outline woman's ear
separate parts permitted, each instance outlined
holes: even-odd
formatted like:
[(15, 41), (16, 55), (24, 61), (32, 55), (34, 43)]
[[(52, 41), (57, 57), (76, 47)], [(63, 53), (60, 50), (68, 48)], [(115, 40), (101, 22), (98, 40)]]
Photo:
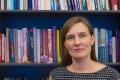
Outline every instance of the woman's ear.
[(65, 40), (64, 43), (65, 48), (67, 48), (67, 44)]
[(92, 40), (91, 44), (93, 45), (95, 42), (95, 37), (96, 36), (92, 35)]

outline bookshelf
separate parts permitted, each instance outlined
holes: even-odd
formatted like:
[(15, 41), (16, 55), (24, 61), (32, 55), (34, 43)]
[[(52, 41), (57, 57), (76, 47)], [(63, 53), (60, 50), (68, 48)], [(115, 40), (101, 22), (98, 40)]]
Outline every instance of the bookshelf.
[[(115, 36), (116, 34), (116, 28), (117, 30), (120, 26), (120, 0), (0, 0), (0, 32), (6, 34), (6, 28), (10, 28), (11, 29), (16, 28), (18, 29), (35, 27), (38, 29), (45, 29), (52, 28), (52, 26), (56, 26), (57, 28), (61, 28), (66, 20), (70, 17), (73, 16), (83, 16), (88, 18), (91, 23), (93, 27), (102, 28), (109, 29), (107, 30), (112, 30), (112, 35)], [(48, 76), (50, 71), (56, 67), (58, 66), (60, 66), (55, 63), (50, 64), (46, 64), (40, 63), (42, 64), (34, 63), (30, 63), (26, 64), (22, 63), (0, 63), (0, 80), (3, 80), (3, 78), (9, 78), (5, 80), (15, 80), (13, 79), (17, 78), (17, 80), (46, 80)], [(106, 65), (108, 65), (116, 69), (120, 72), (120, 63), (109, 63)], [(44, 3), (48, 3), (49, 4), (44, 4)], [(90, 8), (91, 6), (91, 10)], [(60, 9), (61, 7), (61, 11)], [(87, 9), (88, 7), (88, 11)]]
[[(10, 64), (0, 64), (0, 79), (3, 80), (3, 77), (10, 78), (21, 78), (19, 77), (24, 78), (26, 79), (24, 80), (28, 79), (26, 80), (46, 80), (48, 76), (50, 71), (59, 65), (53, 64), (37, 64), (33, 63), (29, 64), (20, 64), (12, 63)], [(19, 79), (22, 80), (24, 79)]]
[[(60, 65), (52, 64), (37, 64), (33, 63), (29, 64), (22, 64), (12, 63), (10, 64), (0, 64), (0, 79), (3, 80), (3, 77), (10, 78), (17, 78), (21, 77), (22, 78), (27, 78), (24, 80), (28, 79), (26, 80), (46, 80), (49, 75), (49, 73), (50, 71)], [(114, 68), (120, 72), (120, 67), (119, 69), (120, 65), (120, 64), (106, 64)], [(22, 80), (21, 78), (20, 80)]]
[[(113, 31), (113, 35), (115, 35), (115, 31), (120, 25), (120, 11), (65, 11), (67, 10), (61, 11), (51, 11), (47, 10), (39, 11), (28, 10), (28, 11), (17, 10), (13, 11), (3, 10), (1, 11), (0, 12), (0, 29), (2, 29), (2, 32), (5, 33), (6, 27), (12, 28), (16, 28), (20, 29), (24, 27), (28, 28), (33, 27), (35, 27), (41, 29), (51, 28), (51, 26), (58, 26), (56, 27), (61, 28), (64, 23), (68, 18), (72, 16), (76, 16), (78, 15), (87, 17), (92, 24), (94, 28), (95, 25), (95, 27), (108, 29)], [(43, 64), (33, 63), (25, 64), (19, 63), (21, 64), (15, 63), (10, 63), (6, 64), (2, 63), (4, 64), (0, 64), (0, 78), (2, 79), (4, 77), (15, 77), (19, 78), (20, 77), (24, 78), (24, 77), (28, 79), (28, 80), (32, 80), (34, 79), (39, 80), (46, 79), (46, 77), (48, 77), (50, 71), (59, 65), (55, 64)], [(107, 65), (109, 65), (114, 68), (120, 71), (120, 64), (118, 63), (111, 63)]]

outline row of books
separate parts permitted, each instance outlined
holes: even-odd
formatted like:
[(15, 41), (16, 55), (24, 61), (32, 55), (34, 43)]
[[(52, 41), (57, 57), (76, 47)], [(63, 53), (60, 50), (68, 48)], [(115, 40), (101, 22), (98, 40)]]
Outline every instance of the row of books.
[(112, 32), (112, 31), (106, 29), (102, 29), (94, 28), (95, 42), (95, 50), (98, 61), (104, 63), (112, 63), (110, 62), (115, 63), (119, 63), (120, 61), (120, 50), (119, 52), (120, 48), (120, 44), (119, 46), (120, 42), (119, 43), (120, 36), (120, 30), (118, 30), (120, 29), (116, 30), (116, 33), (113, 37)]
[(98, 11), (107, 10), (119, 10), (120, 8), (120, 0), (0, 0), (0, 10), (84, 10), (82, 11), (89, 10), (100, 10)]
[[(61, 46), (60, 42), (61, 36), (60, 34), (61, 30), (56, 28), (56, 26), (54, 26), (50, 29), (41, 29), (33, 28), (27, 29), (29, 28), (16, 29), (18, 28), (12, 29), (6, 28), (6, 34), (0, 33), (0, 63), (4, 62), (7, 63), (30, 63), (28, 62), (37, 63), (60, 63), (61, 59), (60, 55), (61, 51)], [(107, 29), (102, 29), (94, 28), (95, 38), (95, 50), (98, 61), (104, 63), (108, 63), (113, 62), (115, 63), (120, 62), (120, 54), (119, 49), (120, 51), (120, 46), (119, 37), (120, 31), (116, 30), (116, 37), (114, 36), (112, 36), (112, 31), (106, 30)]]
[(20, 30), (16, 29), (12, 29), (6, 28), (6, 34), (2, 34), (1, 32), (0, 37), (0, 62), (11, 63), (26, 63), (30, 62), (39, 63), (59, 63), (60, 61), (60, 30), (56, 29), (57, 28), (53, 26), (52, 29), (44, 29), (42, 30), (34, 28), (26, 29), (28, 28), (23, 28)]

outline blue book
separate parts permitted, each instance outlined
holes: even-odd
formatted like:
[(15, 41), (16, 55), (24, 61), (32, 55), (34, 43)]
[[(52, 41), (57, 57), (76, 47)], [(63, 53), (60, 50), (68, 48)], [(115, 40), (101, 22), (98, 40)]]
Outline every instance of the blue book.
[(51, 8), (51, 10), (55, 10), (55, 4), (54, 0), (50, 0)]
[(105, 46), (100, 46), (100, 51), (99, 58), (101, 63), (105, 63), (105, 52), (106, 54)]
[(28, 0), (28, 10), (32, 10), (32, 0)]
[(74, 5), (72, 0), (67, 0), (69, 1), (71, 10), (74, 10)]
[(87, 8), (87, 2), (88, 1), (84, 0), (82, 2), (83, 11), (89, 10)]
[(13, 0), (14, 10), (17, 10), (17, 0)]
[(14, 63), (15, 62), (15, 58), (14, 47), (14, 29), (11, 29), (10, 31), (9, 44), (10, 47), (9, 48), (10, 53), (9, 56), (10, 63)]
[(80, 1), (78, 0), (76, 0), (76, 6), (77, 10), (80, 10)]
[(98, 4), (97, 0), (94, 0), (95, 6), (95, 10), (98, 10)]
[(33, 31), (34, 44), (34, 62), (37, 62), (37, 30), (34, 26)]
[(16, 0), (16, 9), (19, 10), (20, 10), (20, 0)]
[[(106, 48), (105, 57), (105, 63), (108, 63), (109, 61), (109, 50), (108, 52), (109, 46), (109, 32), (110, 31), (106, 30), (105, 39), (105, 50)], [(111, 44), (112, 46), (112, 43)]]
[(109, 54), (108, 53), (109, 58), (109, 62), (112, 62), (112, 31), (109, 31), (108, 34), (108, 52)]
[(61, 10), (60, 1), (58, 0), (56, 0), (56, 10)]
[(98, 62), (101, 62), (101, 57), (100, 44), (100, 31), (98, 31)]
[(56, 26), (53, 26), (52, 29), (52, 45), (53, 57), (53, 63), (57, 63), (57, 59), (56, 50)]
[(70, 0), (67, 0), (67, 2), (68, 10), (72, 10), (72, 8)]

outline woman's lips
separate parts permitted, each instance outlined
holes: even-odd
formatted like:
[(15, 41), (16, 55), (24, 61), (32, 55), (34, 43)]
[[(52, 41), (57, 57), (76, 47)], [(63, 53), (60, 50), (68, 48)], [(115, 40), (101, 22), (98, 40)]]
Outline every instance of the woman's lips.
[(85, 49), (81, 49), (79, 48), (77, 49), (73, 50), (77, 52), (81, 52)]

